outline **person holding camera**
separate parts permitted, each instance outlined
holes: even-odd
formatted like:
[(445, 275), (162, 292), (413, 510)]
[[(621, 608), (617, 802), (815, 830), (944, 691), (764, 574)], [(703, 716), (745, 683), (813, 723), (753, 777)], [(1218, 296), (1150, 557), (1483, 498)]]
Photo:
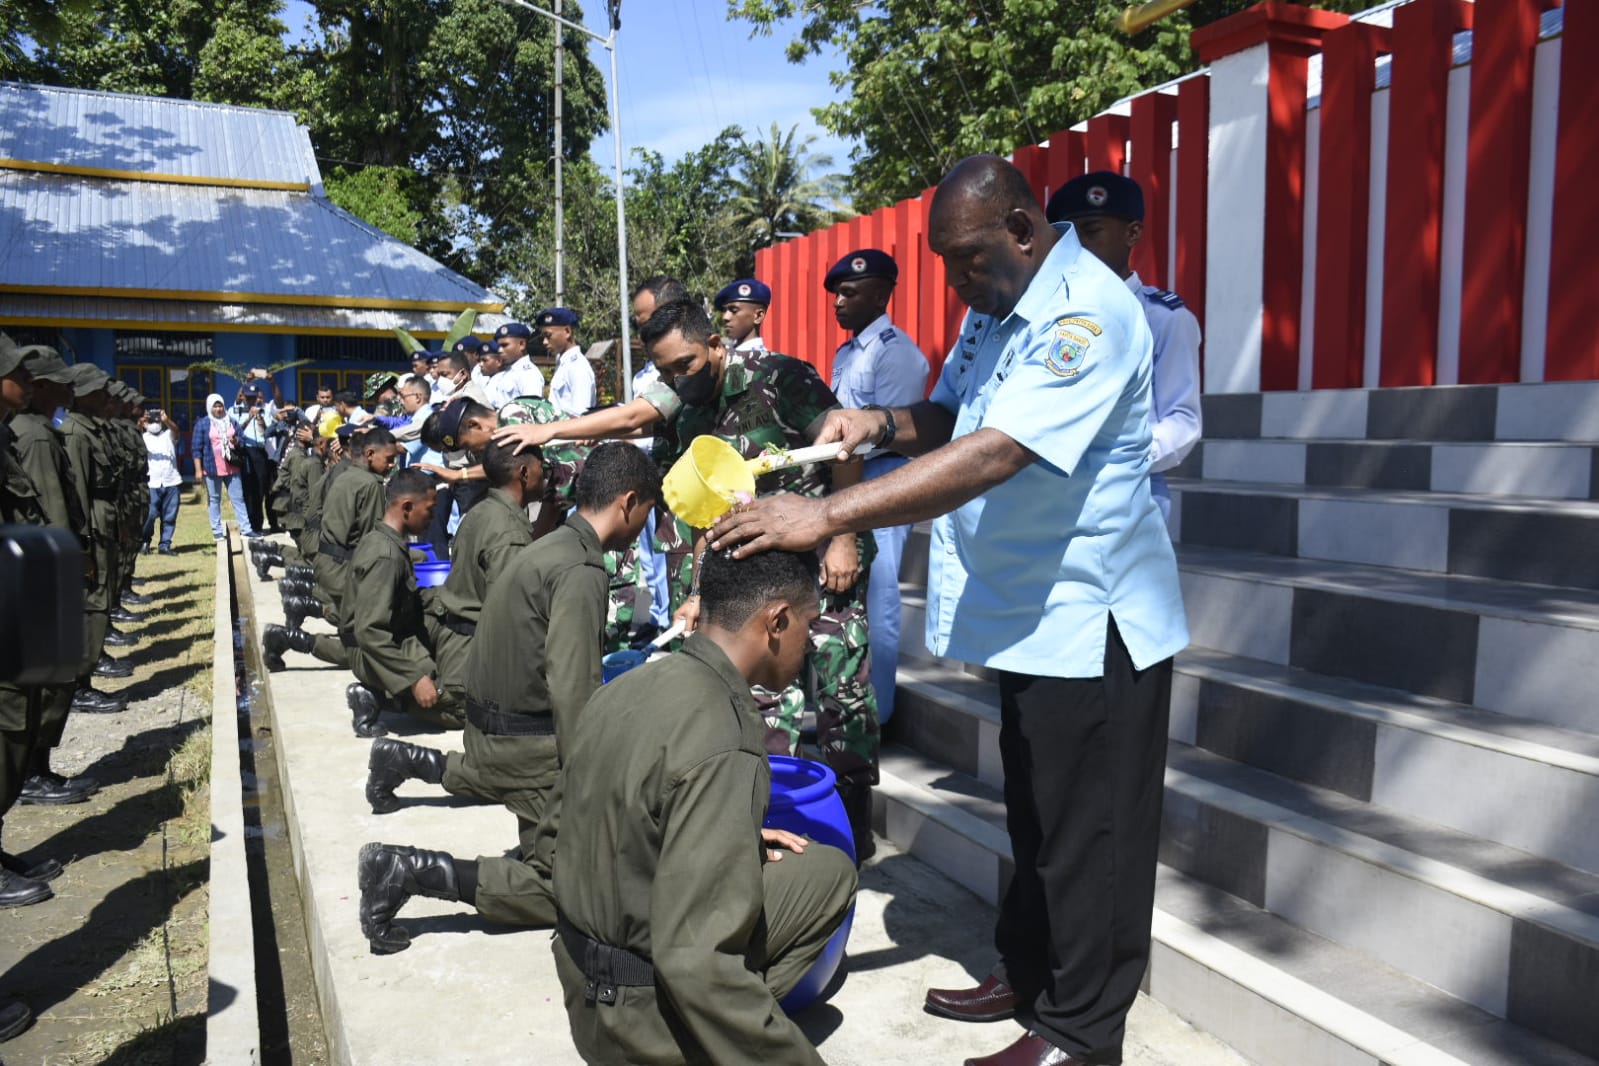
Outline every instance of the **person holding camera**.
[(261, 530), (270, 525), (270, 532), (282, 531), (276, 516), (268, 510), (267, 503), (276, 468), (272, 453), (280, 400), (276, 384), (265, 369), (253, 369), (238, 394), (233, 412), (242, 444), (242, 483), (251, 529)]
[(219, 394), (213, 393), (207, 397), (206, 406), (207, 416), (196, 421), (191, 442), (196, 482), (203, 480), (207, 493), (209, 517), (214, 539), (220, 541), (224, 536), (221, 518), (221, 494), (226, 491), (233, 504), (234, 514), (244, 537), (259, 537), (247, 511), (242, 479), (243, 458), (238, 429)]
[(143, 422), (143, 441), (147, 454), (148, 468), (149, 506), (142, 536), (143, 550), (147, 555), (151, 550), (151, 537), (158, 519), (162, 522), (158, 552), (163, 555), (177, 555), (171, 544), (177, 519), (182, 478), (177, 466), (177, 426), (163, 409), (154, 408), (146, 412)]

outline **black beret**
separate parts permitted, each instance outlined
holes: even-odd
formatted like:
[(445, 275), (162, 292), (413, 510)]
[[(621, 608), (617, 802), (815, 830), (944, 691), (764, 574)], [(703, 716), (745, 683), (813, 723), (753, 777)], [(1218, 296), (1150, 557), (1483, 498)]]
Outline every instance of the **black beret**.
[(869, 248), (854, 251), (844, 256), (828, 271), (824, 279), (824, 288), (832, 293), (842, 281), (877, 277), (896, 282), (899, 271), (896, 263), (890, 255), (878, 249)]
[(771, 290), (767, 285), (753, 278), (744, 278), (731, 283), (718, 292), (713, 304), (718, 310), (728, 303), (737, 301), (769, 306), (771, 302)]
[(1141, 189), (1136, 181), (1111, 171), (1096, 171), (1072, 179), (1051, 195), (1045, 212), (1051, 222), (1069, 221), (1073, 218), (1096, 215), (1107, 215), (1131, 221), (1142, 221), (1144, 217), (1144, 201)]

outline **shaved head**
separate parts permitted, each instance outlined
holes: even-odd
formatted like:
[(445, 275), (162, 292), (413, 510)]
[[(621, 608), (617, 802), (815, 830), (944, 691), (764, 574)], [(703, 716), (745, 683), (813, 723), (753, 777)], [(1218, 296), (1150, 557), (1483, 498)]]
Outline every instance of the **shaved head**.
[(1001, 317), (1011, 312), (1059, 238), (1022, 173), (1007, 161), (990, 154), (968, 157), (956, 164), (938, 185), (929, 215), (928, 245), (944, 261), (948, 283), (974, 312)]

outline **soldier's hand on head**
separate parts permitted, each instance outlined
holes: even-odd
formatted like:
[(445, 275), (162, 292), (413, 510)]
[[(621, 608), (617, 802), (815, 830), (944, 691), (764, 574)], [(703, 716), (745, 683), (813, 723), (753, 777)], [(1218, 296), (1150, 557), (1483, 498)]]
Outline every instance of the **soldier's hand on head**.
[(541, 446), (556, 437), (556, 427), (559, 423), (525, 423), (500, 428), (493, 433), (492, 439), (503, 446), (514, 442), (517, 446), (512, 454), (519, 454), (529, 446)]
[(845, 534), (833, 538), (822, 557), (820, 575), (823, 586), (830, 592), (840, 594), (852, 588), (860, 576), (859, 554), (854, 536)]
[(735, 547), (734, 556), (741, 559), (756, 552), (776, 549), (799, 551), (816, 549), (832, 534), (827, 527), (825, 502), (786, 493), (779, 493), (736, 506), (721, 518), (709, 532), (710, 548), (719, 551)]
[(805, 851), (809, 843), (806, 839), (786, 830), (762, 827), (761, 832), (762, 841), (766, 848), (769, 861), (781, 861), (784, 849), (799, 854)]
[(886, 417), (883, 412), (846, 408), (839, 408), (828, 412), (814, 439), (815, 444), (839, 443), (838, 461), (849, 461), (856, 447), (865, 442), (877, 443), (886, 431)]
[(423, 709), (431, 709), (438, 702), (438, 692), (435, 684), (431, 677), (423, 676), (416, 681), (411, 687), (412, 695)]

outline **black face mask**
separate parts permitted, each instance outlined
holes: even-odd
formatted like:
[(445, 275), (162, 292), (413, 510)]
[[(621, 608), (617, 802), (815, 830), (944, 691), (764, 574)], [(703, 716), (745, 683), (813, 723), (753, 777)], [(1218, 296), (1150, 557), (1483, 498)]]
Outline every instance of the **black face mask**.
[(692, 374), (675, 378), (673, 386), (679, 397), (686, 405), (704, 405), (713, 398), (715, 391), (715, 373), (711, 363), (708, 359), (706, 363), (699, 371)]

